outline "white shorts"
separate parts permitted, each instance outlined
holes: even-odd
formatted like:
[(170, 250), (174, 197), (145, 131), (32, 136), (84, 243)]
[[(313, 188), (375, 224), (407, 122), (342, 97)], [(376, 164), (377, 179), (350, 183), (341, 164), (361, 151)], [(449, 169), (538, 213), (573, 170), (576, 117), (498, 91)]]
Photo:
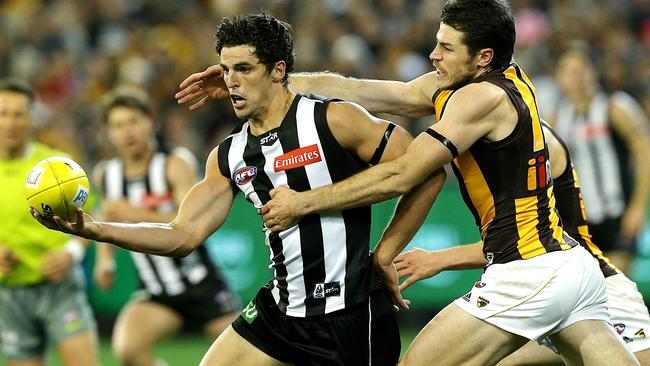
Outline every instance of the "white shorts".
[(542, 339), (563, 329), (572, 324), (582, 320), (602, 320), (610, 323), (606, 300), (605, 281), (597, 262), (584, 248), (577, 246), (572, 249), (547, 253), (525, 260), (518, 260), (502, 264), (494, 264), (488, 267), (484, 273), (468, 294), (455, 300), (454, 303), (469, 314), (509, 332), (533, 340)]
[(608, 299), (607, 303), (612, 323), (615, 329), (623, 338), (630, 350), (635, 353), (650, 348), (650, 337), (646, 337), (646, 332), (650, 333), (650, 316), (647, 308), (644, 303), (642, 295), (639, 292), (635, 283), (622, 274), (618, 274), (606, 278), (605, 282)]

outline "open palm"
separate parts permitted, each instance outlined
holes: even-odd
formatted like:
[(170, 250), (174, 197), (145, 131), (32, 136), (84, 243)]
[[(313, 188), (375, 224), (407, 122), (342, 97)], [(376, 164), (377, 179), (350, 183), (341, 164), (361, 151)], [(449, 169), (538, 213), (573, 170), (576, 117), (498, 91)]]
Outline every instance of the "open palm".
[(223, 78), (224, 72), (220, 65), (212, 65), (202, 72), (192, 74), (182, 81), (183, 82), (179, 85), (180, 91), (175, 94), (178, 104), (192, 103), (188, 110), (195, 110), (201, 108), (210, 100), (225, 98), (229, 96), (229, 92)]

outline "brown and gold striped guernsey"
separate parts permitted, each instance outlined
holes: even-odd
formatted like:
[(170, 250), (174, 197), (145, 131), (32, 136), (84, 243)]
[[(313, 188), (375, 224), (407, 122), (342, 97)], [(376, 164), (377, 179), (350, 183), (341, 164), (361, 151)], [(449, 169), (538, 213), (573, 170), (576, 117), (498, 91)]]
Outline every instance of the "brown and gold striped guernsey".
[[(470, 81), (470, 83), (489, 82), (503, 89), (516, 109), (518, 116), (517, 124), (510, 136), (495, 142), (482, 139), (474, 143), (469, 149), (454, 159), (451, 164), (460, 185), (463, 198), (475, 218), (484, 244), (484, 252), (489, 264), (504, 263), (520, 259), (528, 259), (549, 252), (569, 249), (579, 244), (563, 232), (559, 217), (556, 210), (548, 153), (537, 109), (534, 86), (518, 65), (514, 63), (505, 68), (488, 72)], [(447, 102), (455, 90), (442, 90), (434, 93), (433, 100), (438, 120), (442, 118)]]
[(599, 247), (593, 243), (592, 238), (589, 232), (584, 205), (577, 175), (570, 158), (568, 146), (550, 127), (547, 131), (553, 134), (562, 145), (566, 152), (567, 164), (565, 171), (554, 181), (554, 193), (557, 199), (557, 208), (561, 218), (564, 231), (577, 241), (597, 259), (604, 277), (608, 277), (616, 274), (621, 273), (603, 254)]

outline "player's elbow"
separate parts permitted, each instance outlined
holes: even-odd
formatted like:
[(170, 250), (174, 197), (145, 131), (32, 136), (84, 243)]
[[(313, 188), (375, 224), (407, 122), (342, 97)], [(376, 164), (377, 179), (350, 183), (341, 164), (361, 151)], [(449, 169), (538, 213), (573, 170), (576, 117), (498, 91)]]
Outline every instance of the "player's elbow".
[(204, 243), (204, 240), (198, 236), (193, 235), (182, 241), (175, 249), (173, 256), (176, 257), (185, 257), (189, 255), (193, 252), (200, 246)]
[(190, 243), (183, 243), (174, 248), (176, 249), (171, 253), (173, 257), (176, 257), (181, 258), (186, 257), (194, 251), (196, 247)]
[(400, 196), (408, 192), (418, 183), (409, 177), (411, 176), (406, 169), (399, 162), (395, 161), (388, 172), (388, 176), (383, 181), (382, 187), (384, 188), (383, 194), (388, 197), (395, 197)]
[(193, 232), (185, 230), (183, 227), (178, 225), (179, 224), (172, 223), (173, 230), (178, 230), (180, 235), (176, 235), (176, 242), (170, 246), (170, 250), (168, 255), (174, 257), (185, 257), (190, 254), (204, 242), (201, 240), (200, 236)]
[(397, 197), (405, 194), (409, 191), (411, 187), (406, 185), (397, 177), (394, 179), (389, 179), (385, 187), (384, 195), (390, 197)]

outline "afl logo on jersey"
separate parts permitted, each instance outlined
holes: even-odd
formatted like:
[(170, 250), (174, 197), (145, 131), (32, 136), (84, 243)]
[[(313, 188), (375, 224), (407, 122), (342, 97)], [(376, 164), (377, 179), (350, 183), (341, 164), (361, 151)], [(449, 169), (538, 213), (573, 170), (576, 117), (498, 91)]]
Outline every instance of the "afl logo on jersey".
[(257, 167), (253, 166), (246, 166), (235, 171), (232, 178), (237, 185), (244, 185), (252, 181), (256, 177), (257, 173)]
[(625, 324), (621, 323), (618, 323), (613, 325), (614, 328), (619, 335), (623, 333), (626, 327)]

